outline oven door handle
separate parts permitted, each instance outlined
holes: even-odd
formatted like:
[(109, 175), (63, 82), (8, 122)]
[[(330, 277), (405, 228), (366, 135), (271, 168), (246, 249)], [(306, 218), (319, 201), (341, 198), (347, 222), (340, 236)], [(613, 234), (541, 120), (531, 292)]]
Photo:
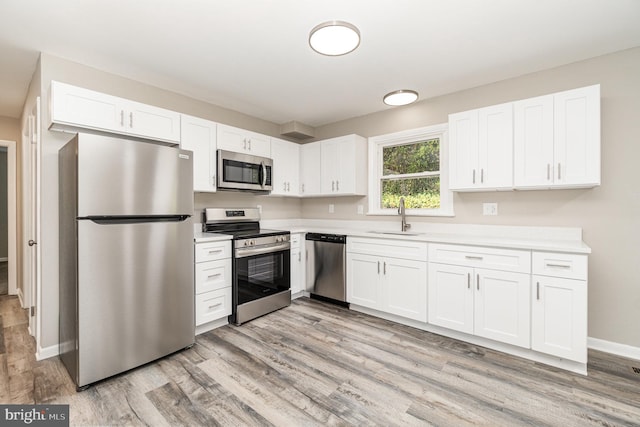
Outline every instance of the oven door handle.
[(277, 245), (264, 247), (237, 248), (235, 251), (235, 258), (242, 258), (257, 255), (271, 253), (279, 252), (287, 250), (290, 250), (290, 243), (286, 242)]

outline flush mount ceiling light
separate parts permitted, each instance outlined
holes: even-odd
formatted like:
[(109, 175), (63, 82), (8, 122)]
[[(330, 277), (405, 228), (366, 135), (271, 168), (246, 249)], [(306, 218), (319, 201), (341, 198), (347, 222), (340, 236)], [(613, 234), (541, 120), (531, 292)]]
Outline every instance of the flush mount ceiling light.
[(318, 25), (311, 30), (309, 37), (309, 44), (313, 50), (321, 54), (329, 56), (337, 56), (344, 55), (353, 51), (360, 45), (360, 31), (353, 25), (343, 21), (328, 21)]
[(383, 98), (383, 102), (388, 105), (393, 106), (401, 106), (410, 104), (414, 102), (418, 99), (418, 92), (411, 90), (398, 90), (386, 94)]

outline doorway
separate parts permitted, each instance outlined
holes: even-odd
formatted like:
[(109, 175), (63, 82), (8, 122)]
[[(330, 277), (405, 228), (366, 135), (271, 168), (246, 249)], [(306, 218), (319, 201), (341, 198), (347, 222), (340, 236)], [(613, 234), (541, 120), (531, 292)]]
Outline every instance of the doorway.
[(17, 294), (17, 280), (16, 276), (17, 268), (17, 228), (16, 223), (17, 211), (16, 186), (17, 182), (16, 167), (16, 142), (0, 140), (0, 295), (13, 295)]

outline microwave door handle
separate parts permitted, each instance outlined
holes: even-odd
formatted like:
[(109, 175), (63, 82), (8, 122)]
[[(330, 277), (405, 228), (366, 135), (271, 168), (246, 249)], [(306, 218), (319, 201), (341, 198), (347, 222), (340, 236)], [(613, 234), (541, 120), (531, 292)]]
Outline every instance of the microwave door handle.
[(267, 176), (265, 163), (263, 162), (261, 162), (262, 178), (261, 182), (261, 186), (264, 188), (266, 185), (266, 180)]

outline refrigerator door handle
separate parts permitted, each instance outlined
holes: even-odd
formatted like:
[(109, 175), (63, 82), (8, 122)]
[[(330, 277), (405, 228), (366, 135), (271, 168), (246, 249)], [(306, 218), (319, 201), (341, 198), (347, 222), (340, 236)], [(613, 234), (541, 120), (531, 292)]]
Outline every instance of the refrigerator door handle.
[(78, 218), (78, 220), (89, 220), (97, 224), (102, 225), (125, 224), (152, 223), (155, 222), (182, 222), (190, 218), (190, 215), (170, 215), (166, 216), (158, 215), (152, 216), (91, 216)]

